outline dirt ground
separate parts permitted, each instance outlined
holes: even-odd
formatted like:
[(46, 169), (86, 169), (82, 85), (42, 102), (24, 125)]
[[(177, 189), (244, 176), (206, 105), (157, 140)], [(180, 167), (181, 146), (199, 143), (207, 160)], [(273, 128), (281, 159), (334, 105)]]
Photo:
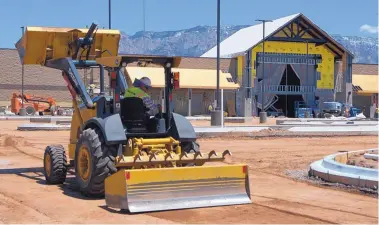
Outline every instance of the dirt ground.
[(157, 223), (274, 223), (278, 224), (333, 223), (353, 223), (378, 224), (378, 211), (377, 198), (356, 192), (352, 192), (330, 188), (292, 179), (285, 174), (289, 171), (307, 170), (311, 162), (341, 150), (356, 150), (370, 148), (374, 148), (378, 146), (377, 136), (354, 137), (306, 138), (280, 138), (248, 139), (240, 140), (224, 138), (220, 139), (199, 139), (203, 151), (230, 149), (233, 155), (229, 163), (248, 163), (249, 169), (252, 204), (243, 205), (136, 214), (123, 213), (107, 208), (103, 199), (88, 199), (80, 195), (71, 174), (64, 185), (46, 185), (43, 174), (43, 153), (45, 146), (53, 143), (67, 145), (69, 136), (69, 131), (56, 131), (52, 132), (40, 131), (25, 132), (16, 130), (16, 126), (21, 122), (13, 121), (0, 121), (0, 223)]

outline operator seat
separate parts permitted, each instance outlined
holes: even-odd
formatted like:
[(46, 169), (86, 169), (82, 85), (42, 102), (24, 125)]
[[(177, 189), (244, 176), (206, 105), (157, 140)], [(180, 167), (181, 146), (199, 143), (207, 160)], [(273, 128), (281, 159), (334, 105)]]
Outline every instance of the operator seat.
[(121, 99), (121, 119), (123, 123), (126, 127), (128, 133), (147, 133), (148, 131), (148, 123), (150, 118), (148, 113), (148, 110), (143, 103), (143, 99), (135, 97), (129, 97), (131, 98), (127, 98)]

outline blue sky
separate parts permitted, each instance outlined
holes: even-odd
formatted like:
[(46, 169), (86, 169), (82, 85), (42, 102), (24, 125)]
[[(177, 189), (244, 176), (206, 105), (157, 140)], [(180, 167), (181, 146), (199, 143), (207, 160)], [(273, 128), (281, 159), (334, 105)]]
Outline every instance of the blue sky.
[[(323, 29), (330, 34), (334, 34), (377, 37), (378, 15), (378, 0), (372, 0), (268, 0), (221, 0), (221, 25), (245, 25), (256, 24), (254, 20), (258, 18), (269, 19), (274, 19), (297, 13), (302, 13)], [(0, 48), (13, 48), (15, 43), (21, 36), (21, 26), (84, 27), (94, 21), (101, 26), (108, 27), (108, 0), (9, 0), (0, 0), (0, 7), (0, 26), (2, 33), (0, 37)], [(154, 31), (175, 30), (184, 29), (200, 25), (216, 25), (216, 0), (146, 0), (146, 30)], [(142, 0), (112, 0), (112, 28), (132, 34), (143, 29)]]

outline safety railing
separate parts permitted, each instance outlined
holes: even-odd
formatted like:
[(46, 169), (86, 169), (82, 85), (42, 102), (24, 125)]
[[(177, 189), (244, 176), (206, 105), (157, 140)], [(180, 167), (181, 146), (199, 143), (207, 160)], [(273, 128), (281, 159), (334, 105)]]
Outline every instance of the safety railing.
[[(278, 94), (282, 94), (301, 93), (311, 93), (315, 92), (316, 88), (315, 86), (307, 86), (287, 85), (265, 85), (264, 91), (267, 92)], [(260, 93), (262, 90), (261, 86), (256, 86), (258, 87), (253, 88), (253, 92)]]

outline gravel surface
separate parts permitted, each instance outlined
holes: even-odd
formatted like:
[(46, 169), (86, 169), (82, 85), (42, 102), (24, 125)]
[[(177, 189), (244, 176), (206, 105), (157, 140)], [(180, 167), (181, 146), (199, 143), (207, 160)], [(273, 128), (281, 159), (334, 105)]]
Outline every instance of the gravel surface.
[(364, 153), (356, 155), (354, 155), (350, 156), (348, 159), (347, 164), (350, 165), (361, 167), (374, 169), (378, 169), (378, 161), (373, 159), (367, 159), (364, 157)]
[(378, 198), (378, 189), (373, 189), (358, 187), (351, 185), (347, 185), (338, 183), (334, 183), (323, 180), (321, 178), (317, 177), (309, 176), (308, 174), (308, 170), (302, 169), (304, 170), (285, 170), (284, 174), (295, 180), (296, 180), (309, 183), (316, 186), (323, 186), (338, 189), (347, 191), (352, 192), (358, 192), (373, 197)]

